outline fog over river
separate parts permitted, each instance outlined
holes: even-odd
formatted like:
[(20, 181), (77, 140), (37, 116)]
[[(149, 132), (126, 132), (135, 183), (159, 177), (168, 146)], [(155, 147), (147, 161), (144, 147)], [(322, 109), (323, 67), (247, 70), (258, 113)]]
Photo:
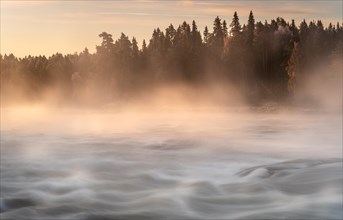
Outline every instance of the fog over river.
[(257, 111), (208, 109), (200, 111), (179, 111), (175, 110), (133, 111), (74, 110), (60, 109), (50, 110), (38, 108), (1, 109), (1, 197), (0, 201), (1, 219), (206, 219), (342, 219), (342, 115), (310, 111), (261, 112)]

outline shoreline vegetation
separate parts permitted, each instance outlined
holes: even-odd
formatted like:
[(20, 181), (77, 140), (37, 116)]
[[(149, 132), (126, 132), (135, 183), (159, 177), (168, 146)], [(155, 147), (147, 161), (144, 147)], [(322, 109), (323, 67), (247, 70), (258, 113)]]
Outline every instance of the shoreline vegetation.
[(122, 33), (118, 40), (114, 40), (111, 34), (104, 32), (100, 33), (101, 44), (96, 47), (96, 52), (91, 54), (86, 47), (81, 53), (69, 54), (65, 55), (57, 53), (49, 57), (28, 55), (23, 58), (18, 58), (12, 54), (1, 55), (1, 104), (7, 106), (25, 103), (46, 103), (59, 105), (106, 106), (129, 102), (137, 102), (143, 105), (149, 104), (206, 103), (224, 105), (240, 105), (259, 106), (271, 111), (281, 105), (300, 103), (308, 107), (330, 106), (341, 107), (342, 69), (343, 25), (338, 22), (324, 27), (321, 20), (309, 21), (304, 20), (297, 24), (279, 17), (270, 21), (256, 22), (251, 10), (247, 23), (242, 25), (236, 12), (235, 12), (230, 23), (216, 16), (212, 26), (206, 26), (204, 31), (199, 31), (195, 20), (190, 23), (184, 22), (177, 26), (170, 25), (164, 30), (157, 28), (153, 30), (151, 39), (144, 41), (140, 48), (135, 37), (131, 38)]

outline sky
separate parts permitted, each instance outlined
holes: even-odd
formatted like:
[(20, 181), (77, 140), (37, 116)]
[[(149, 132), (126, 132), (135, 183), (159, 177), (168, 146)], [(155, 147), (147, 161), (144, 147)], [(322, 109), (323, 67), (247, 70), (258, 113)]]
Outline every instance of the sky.
[(342, 0), (316, 0), (260, 1), (256, 0), (252, 1), (243, 0), (239, 1), (191, 0), (186, 1), (146, 0), (136, 0), (116, 1), (112, 0), (103, 1), (89, 0), (85, 1), (77, 0), (62, 0), (58, 1), (48, 0), (33, 1), (29, 0), (22, 1), (14, 0), (0, 0), (1, 12), (1, 54), (13, 53), (16, 57), (23, 57), (27, 55), (43, 55), (50, 56), (57, 52), (65, 54), (69, 53), (82, 52), (86, 46), (90, 52), (95, 52), (96, 45), (101, 45), (101, 40), (98, 35), (103, 31), (112, 34), (114, 40), (118, 39), (122, 31), (132, 39), (133, 35), (141, 45), (144, 38), (148, 43), (154, 29), (158, 27), (163, 30), (172, 24), (176, 27), (184, 21), (190, 23), (195, 20), (201, 33), (207, 25), (211, 31), (214, 18), (218, 16), (230, 25), (234, 11), (237, 11), (241, 24), (246, 24), (250, 10), (252, 10), (256, 21), (269, 21), (280, 16), (288, 21), (294, 18), (298, 26), (303, 19), (308, 21), (321, 19), (326, 27), (331, 21), (335, 24), (343, 21)]

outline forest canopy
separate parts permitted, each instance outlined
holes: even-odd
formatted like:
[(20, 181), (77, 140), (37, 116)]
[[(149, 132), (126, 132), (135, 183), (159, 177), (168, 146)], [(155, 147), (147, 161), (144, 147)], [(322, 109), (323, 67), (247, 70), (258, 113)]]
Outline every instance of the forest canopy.
[[(36, 102), (54, 97), (54, 101), (62, 103), (104, 104), (116, 101), (132, 100), (144, 96), (153, 96), (156, 90), (165, 86), (180, 85), (205, 93), (208, 86), (234, 87), (243, 98), (250, 104), (256, 104), (267, 100), (280, 101), (290, 100), (296, 98), (306, 86), (305, 81), (310, 78), (315, 78), (331, 87), (331, 83), (336, 83), (341, 80), (341, 74), (336, 75), (326, 69), (315, 75), (319, 67), (337, 65), (341, 67), (341, 63), (333, 63), (342, 59), (343, 39), (343, 27), (338, 22), (325, 27), (321, 21), (302, 21), (297, 25), (294, 20), (288, 22), (279, 17), (270, 21), (256, 22), (251, 10), (247, 23), (243, 24), (236, 11), (230, 21), (224, 20), (217, 16), (211, 25), (200, 31), (195, 20), (189, 23), (185, 21), (177, 26), (171, 24), (164, 29), (157, 28), (153, 30), (151, 39), (144, 41), (140, 47), (135, 37), (130, 37), (122, 33), (116, 41), (109, 32), (103, 32), (99, 34), (100, 45), (96, 46), (96, 53), (89, 53), (87, 48), (79, 53), (65, 55), (57, 53), (49, 57), (28, 55), (23, 58), (18, 58), (12, 54), (1, 55), (1, 92), (2, 104), (27, 101)], [(237, 93), (226, 92), (228, 100)]]

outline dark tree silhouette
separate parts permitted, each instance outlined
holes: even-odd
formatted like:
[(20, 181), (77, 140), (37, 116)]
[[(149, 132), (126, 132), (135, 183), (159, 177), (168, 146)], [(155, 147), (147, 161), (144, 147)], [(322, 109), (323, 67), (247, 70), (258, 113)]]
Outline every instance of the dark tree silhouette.
[[(61, 102), (71, 99), (86, 102), (88, 97), (93, 97), (99, 103), (104, 103), (119, 99), (125, 99), (146, 93), (154, 88), (175, 83), (185, 83), (189, 86), (205, 85), (214, 81), (232, 83), (236, 85), (246, 97), (254, 103), (265, 100), (282, 100), (286, 98), (297, 96), (296, 91), (301, 90), (301, 82), (304, 78), (312, 76), (307, 74), (311, 69), (325, 62), (331, 57), (338, 57), (342, 54), (343, 46), (343, 28), (340, 23), (324, 26), (321, 20), (307, 22), (303, 19), (298, 27), (293, 19), (290, 23), (279, 17), (268, 22), (255, 21), (253, 13), (251, 10), (247, 23), (241, 26), (237, 12), (234, 12), (232, 20), (228, 29), (226, 21), (217, 16), (214, 20), (212, 33), (206, 25), (202, 36), (194, 19), (190, 25), (185, 21), (176, 28), (171, 24), (163, 31), (159, 28), (154, 29), (148, 45), (144, 39), (140, 49), (136, 37), (130, 38), (123, 33), (114, 41), (111, 34), (104, 32), (100, 33), (101, 42), (92, 55), (86, 47), (81, 53), (64, 55), (57, 53), (49, 57), (29, 55), (23, 58), (17, 58), (12, 54), (0, 55), (1, 63), (1, 96), (6, 100), (20, 98), (24, 100), (38, 100), (42, 99), (46, 91), (53, 89)], [(323, 80), (328, 76), (323, 74)]]

